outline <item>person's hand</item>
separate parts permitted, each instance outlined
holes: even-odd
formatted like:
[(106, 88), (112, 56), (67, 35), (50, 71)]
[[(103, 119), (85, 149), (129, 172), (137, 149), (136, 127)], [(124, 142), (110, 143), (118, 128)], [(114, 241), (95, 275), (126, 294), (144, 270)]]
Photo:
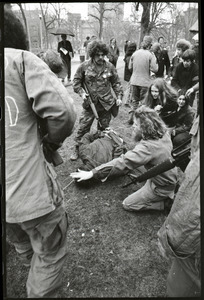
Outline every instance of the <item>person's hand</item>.
[(176, 134), (176, 132), (174, 128), (171, 133), (172, 136), (174, 137)]
[(185, 97), (189, 97), (194, 91), (194, 90), (195, 89), (191, 88), (187, 90), (185, 96)]
[(74, 179), (77, 179), (77, 183), (78, 182), (85, 180), (91, 179), (93, 176), (93, 172), (91, 171), (85, 171), (78, 169), (78, 172), (74, 172), (69, 175)]
[(81, 94), (82, 99), (85, 100), (86, 100), (89, 95), (90, 94), (88, 94), (84, 92)]
[(121, 99), (117, 99), (116, 101), (116, 105), (119, 106), (123, 105), (122, 104), (122, 100)]
[(156, 112), (160, 112), (163, 107), (161, 106), (163, 105), (158, 105), (154, 107), (154, 109)]

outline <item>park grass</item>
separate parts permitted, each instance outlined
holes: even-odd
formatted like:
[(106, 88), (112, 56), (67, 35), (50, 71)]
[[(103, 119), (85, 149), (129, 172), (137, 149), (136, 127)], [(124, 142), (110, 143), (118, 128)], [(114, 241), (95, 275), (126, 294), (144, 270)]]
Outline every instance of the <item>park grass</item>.
[[(69, 229), (67, 235), (68, 257), (63, 269), (63, 283), (59, 293), (59, 298), (123, 298), (166, 297), (166, 279), (169, 267), (167, 262), (161, 257), (157, 245), (157, 232), (167, 216), (164, 212), (149, 211), (137, 212), (128, 212), (123, 209), (122, 204), (123, 199), (133, 192), (140, 188), (142, 184), (122, 188), (123, 184), (129, 181), (128, 176), (121, 176), (103, 183), (97, 182), (91, 184), (79, 185), (74, 182), (64, 190), (65, 196), (65, 206), (69, 219)], [(6, 258), (6, 289), (8, 298), (26, 298), (26, 281), (29, 269), (21, 265), (13, 247), (11, 246)], [(69, 157), (73, 148), (74, 134), (65, 140), (62, 147), (59, 151), (64, 160), (63, 164), (55, 168), (62, 186), (65, 187), (72, 180), (69, 174), (77, 169), (82, 164), (80, 160), (72, 162)], [(131, 127), (127, 125), (128, 113), (128, 107), (122, 106), (118, 116), (112, 121), (111, 126), (123, 136), (127, 144), (131, 146)], [(78, 117), (81, 109), (81, 99), (73, 91), (71, 86), (67, 87), (69, 93), (75, 101)], [(77, 128), (79, 116), (76, 123)]]

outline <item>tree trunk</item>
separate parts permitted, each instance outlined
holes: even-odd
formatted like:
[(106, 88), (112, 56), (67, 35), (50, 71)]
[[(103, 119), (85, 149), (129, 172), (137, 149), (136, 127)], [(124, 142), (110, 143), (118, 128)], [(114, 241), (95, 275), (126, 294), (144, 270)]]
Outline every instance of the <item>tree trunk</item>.
[(26, 33), (28, 38), (29, 44), (29, 49), (31, 49), (31, 43), (29, 30), (26, 17), (24, 11), (22, 7), (22, 5), (23, 4), (19, 3), (18, 4), (20, 8), (20, 12), (21, 11), (25, 26)]
[(149, 34), (149, 28), (150, 16), (150, 12), (151, 2), (141, 2), (141, 4), (143, 7), (143, 11), (141, 19), (141, 29), (140, 38), (139, 45), (142, 41), (144, 36)]
[(45, 40), (45, 46), (47, 50), (48, 48), (48, 31), (46, 26), (45, 15), (43, 11), (42, 4), (40, 3), (41, 12), (44, 26), (45, 30), (46, 39)]

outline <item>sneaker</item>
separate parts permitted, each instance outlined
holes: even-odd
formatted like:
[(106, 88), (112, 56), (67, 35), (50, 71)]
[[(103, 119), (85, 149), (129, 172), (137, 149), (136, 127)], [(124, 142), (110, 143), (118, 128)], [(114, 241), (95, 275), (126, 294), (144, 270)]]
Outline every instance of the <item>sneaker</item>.
[(73, 161), (78, 159), (79, 155), (78, 149), (76, 148), (75, 148), (71, 156), (70, 155), (70, 160), (72, 160)]

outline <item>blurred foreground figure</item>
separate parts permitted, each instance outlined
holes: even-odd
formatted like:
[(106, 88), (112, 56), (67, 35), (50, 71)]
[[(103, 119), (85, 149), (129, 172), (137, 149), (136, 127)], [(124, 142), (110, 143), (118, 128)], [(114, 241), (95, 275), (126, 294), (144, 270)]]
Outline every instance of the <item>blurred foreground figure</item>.
[(171, 209), (170, 213), (158, 233), (159, 243), (159, 248), (163, 256), (168, 259), (172, 259), (172, 263), (167, 280), (167, 297), (201, 297), (201, 247), (200, 240), (201, 236), (200, 225), (200, 161), (199, 124), (199, 116), (195, 120), (190, 132), (192, 136), (191, 147), (191, 159), (184, 173), (184, 179), (178, 191)]
[(72, 132), (76, 117), (73, 101), (68, 95), (66, 90), (57, 77), (39, 57), (28, 51), (27, 39), (22, 25), (11, 10), (5, 9), (4, 18), (5, 73), (5, 129), (6, 163), (6, 233), (9, 240), (13, 243), (22, 263), (30, 268), (26, 286), (28, 298), (43, 298), (56, 297), (56, 292), (61, 284), (62, 270), (67, 254), (67, 245), (66, 240), (68, 225), (67, 214), (63, 206), (63, 193), (52, 165), (46, 161), (43, 151), (44, 146), (54, 152)]
[[(130, 170), (134, 170), (143, 165), (147, 170), (159, 164), (171, 156), (172, 144), (170, 136), (164, 123), (156, 112), (152, 109), (143, 105), (136, 110), (133, 128), (133, 137), (136, 143), (134, 149), (127, 152), (109, 162), (96, 167), (89, 172), (83, 171), (76, 172), (71, 174), (71, 178), (75, 178), (79, 181), (95, 178), (104, 181), (109, 177), (127, 174)], [(164, 210), (164, 202), (169, 198), (173, 199), (174, 195), (174, 192), (177, 180), (177, 170), (174, 168), (147, 180), (144, 186), (126, 198), (123, 202), (124, 209), (129, 210)]]

